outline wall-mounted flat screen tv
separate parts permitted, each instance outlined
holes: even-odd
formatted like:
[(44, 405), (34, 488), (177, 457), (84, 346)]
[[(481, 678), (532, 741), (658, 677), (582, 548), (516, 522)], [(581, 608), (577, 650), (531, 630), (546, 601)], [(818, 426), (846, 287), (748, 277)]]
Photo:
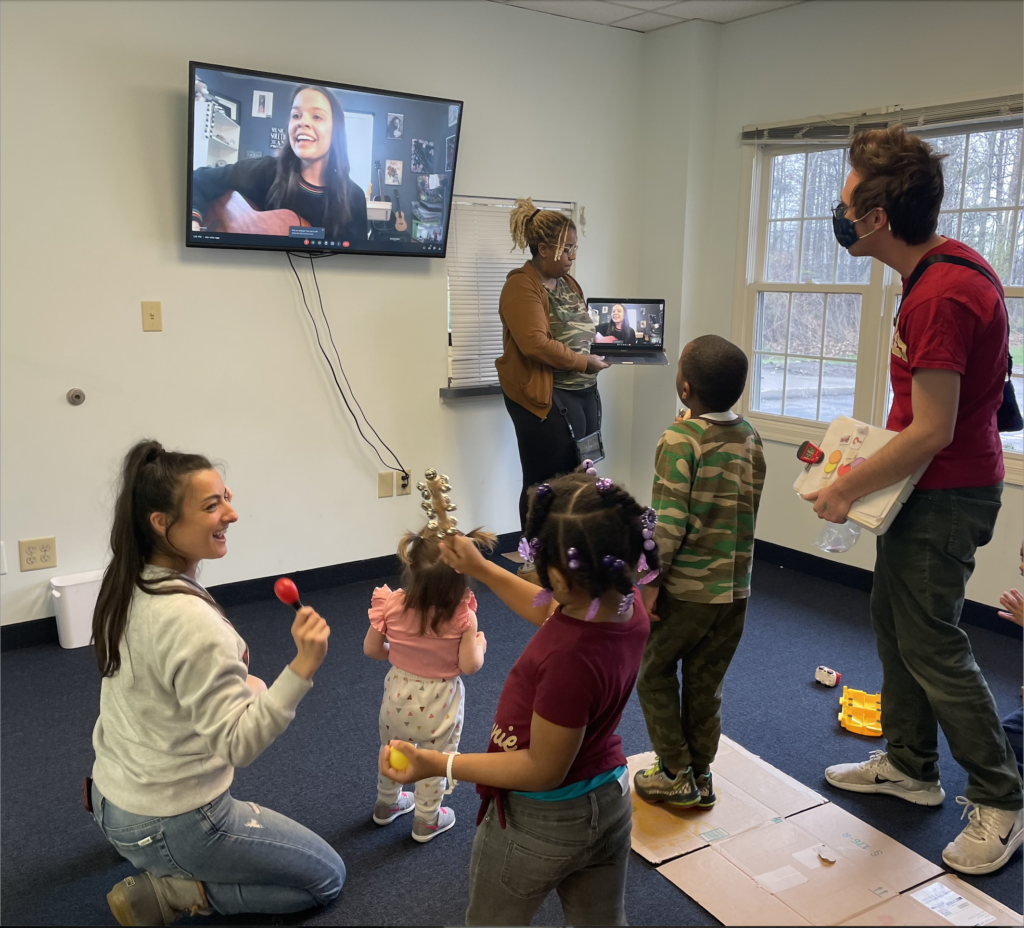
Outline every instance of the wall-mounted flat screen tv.
[(400, 94), (325, 81), (190, 62), (189, 167), (187, 189), (186, 242), (187, 246), (440, 257), (445, 255), (462, 112), (462, 102), (411, 94)]

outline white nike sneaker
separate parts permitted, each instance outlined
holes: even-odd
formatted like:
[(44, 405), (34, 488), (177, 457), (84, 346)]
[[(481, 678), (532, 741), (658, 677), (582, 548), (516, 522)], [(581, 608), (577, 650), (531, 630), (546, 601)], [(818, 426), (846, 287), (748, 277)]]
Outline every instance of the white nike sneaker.
[(956, 797), (956, 803), (964, 806), (963, 816), (968, 815), (969, 823), (955, 840), (946, 846), (942, 854), (943, 861), (950, 867), (962, 873), (976, 875), (991, 873), (1005, 865), (1017, 848), (1021, 847), (1024, 836), (1024, 811), (1006, 811), (987, 806), (972, 803), (964, 797)]
[(838, 788), (854, 792), (887, 794), (896, 796), (912, 803), (927, 806), (938, 806), (944, 801), (945, 794), (939, 782), (931, 783), (908, 777), (898, 771), (888, 760), (886, 752), (872, 751), (869, 760), (858, 764), (853, 763), (834, 765), (826, 769), (825, 776), (828, 783)]

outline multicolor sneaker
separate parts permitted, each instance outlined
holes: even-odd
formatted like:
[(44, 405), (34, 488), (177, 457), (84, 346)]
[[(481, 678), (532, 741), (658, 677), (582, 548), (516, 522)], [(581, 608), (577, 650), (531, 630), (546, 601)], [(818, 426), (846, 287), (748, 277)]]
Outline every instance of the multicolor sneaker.
[(703, 809), (710, 809), (716, 804), (717, 798), (713, 786), (712, 775), (710, 771), (708, 773), (699, 775), (695, 778), (695, 782), (700, 794), (700, 798), (696, 807)]
[(415, 818), (412, 833), (412, 839), (422, 844), (428, 842), (438, 835), (454, 826), (456, 819), (454, 811), (447, 807), (440, 807), (436, 815), (433, 825), (419, 818)]
[(414, 810), (415, 806), (414, 794), (407, 791), (401, 791), (395, 804), (389, 805), (379, 801), (375, 804), (372, 821), (381, 826), (390, 824), (400, 816)]
[(964, 807), (964, 815), (968, 815), (969, 823), (957, 838), (943, 850), (942, 859), (948, 866), (962, 873), (974, 875), (991, 873), (1005, 865), (1024, 839), (1024, 814), (1020, 811), (1007, 811), (972, 803), (964, 797), (957, 797), (956, 802)]
[(701, 795), (696, 785), (691, 767), (681, 770), (673, 778), (668, 774), (659, 758), (654, 764), (645, 770), (637, 772), (634, 776), (634, 787), (638, 795), (647, 802), (663, 802), (676, 807), (689, 807), (695, 805), (700, 801)]

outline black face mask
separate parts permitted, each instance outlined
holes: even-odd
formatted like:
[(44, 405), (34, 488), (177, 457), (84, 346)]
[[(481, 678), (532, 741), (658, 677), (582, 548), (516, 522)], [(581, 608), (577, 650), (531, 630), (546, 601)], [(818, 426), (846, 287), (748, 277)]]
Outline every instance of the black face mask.
[(840, 245), (847, 249), (861, 239), (873, 234), (874, 230), (863, 236), (857, 234), (854, 223), (861, 220), (851, 220), (846, 217), (848, 206), (840, 202), (832, 210), (832, 221), (835, 238)]

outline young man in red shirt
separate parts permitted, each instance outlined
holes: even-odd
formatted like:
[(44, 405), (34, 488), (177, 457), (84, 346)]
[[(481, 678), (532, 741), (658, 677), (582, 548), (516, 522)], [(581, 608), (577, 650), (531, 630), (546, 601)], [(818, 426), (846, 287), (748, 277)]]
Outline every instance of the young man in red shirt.
[[(887, 427), (901, 433), (860, 467), (810, 495), (820, 519), (843, 523), (853, 502), (871, 491), (893, 484), (932, 461), (888, 532), (878, 538), (870, 611), (883, 667), (882, 724), (888, 748), (862, 763), (830, 766), (825, 777), (832, 786), (858, 792), (891, 794), (917, 804), (935, 806), (945, 799), (939, 780), (937, 725), (941, 725), (952, 753), (968, 774), (967, 797), (957, 800), (970, 810), (968, 826), (943, 850), (943, 862), (962, 873), (981, 874), (1000, 869), (1022, 843), (1022, 787), (1012, 747), (1001, 727), (996, 706), (959, 621), (976, 549), (990, 541), (1000, 506), (1004, 469), (996, 416), (1002, 401), (1007, 355), (1008, 322), (997, 275), (975, 250), (935, 232), (944, 191), (941, 158), (925, 142), (898, 126), (859, 133), (850, 147), (851, 170), (834, 215), (835, 237), (855, 256), (873, 256), (901, 274), (905, 290), (892, 338), (890, 365), (893, 401)], [(936, 256), (973, 262), (986, 271), (944, 261), (926, 266), (907, 294), (907, 283), (923, 260)]]

